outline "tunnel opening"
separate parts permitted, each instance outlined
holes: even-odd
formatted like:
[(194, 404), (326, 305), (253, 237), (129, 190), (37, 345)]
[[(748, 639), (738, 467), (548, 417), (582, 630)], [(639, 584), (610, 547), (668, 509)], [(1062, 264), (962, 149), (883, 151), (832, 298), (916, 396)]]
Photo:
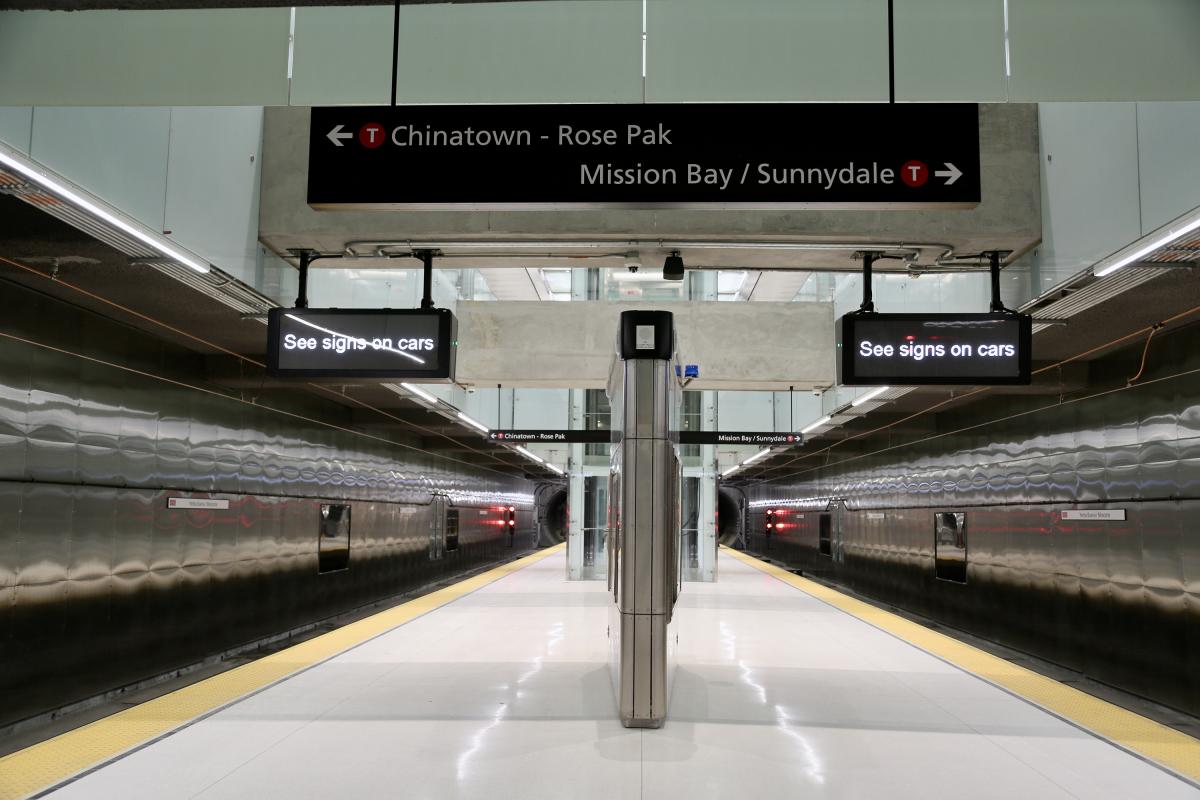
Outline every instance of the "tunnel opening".
[(538, 528), (537, 547), (547, 547), (561, 543), (566, 540), (568, 519), (567, 515), (568, 497), (568, 492), (565, 486), (550, 488), (544, 493), (539, 514), (541, 523)]
[(728, 546), (740, 546), (739, 536), (742, 529), (743, 503), (744, 499), (740, 492), (726, 489), (722, 489), (718, 492), (717, 501), (717, 534), (719, 543)]

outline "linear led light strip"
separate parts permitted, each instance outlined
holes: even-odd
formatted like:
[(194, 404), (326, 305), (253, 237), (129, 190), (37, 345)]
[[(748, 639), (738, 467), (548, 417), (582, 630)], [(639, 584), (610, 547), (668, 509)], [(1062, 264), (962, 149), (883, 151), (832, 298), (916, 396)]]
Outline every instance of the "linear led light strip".
[(52, 177), (36, 169), (33, 165), (15, 157), (6, 149), (0, 147), (0, 163), (32, 181), (66, 201), (140, 241), (171, 259), (200, 273), (209, 273), (210, 266), (196, 258), (186, 254), (167, 239), (153, 234), (126, 221)]
[[(343, 338), (350, 339), (356, 339), (361, 338), (323, 327), (295, 315), (291, 314), (285, 314), (286, 317), (292, 320), (324, 333)], [(421, 364), (425, 364), (424, 360), (405, 351), (389, 347), (372, 345), (372, 349), (382, 350), (406, 357)]]
[(1168, 228), (1168, 232), (1148, 243), (1104, 266), (1093, 270), (1093, 274), (1097, 277), (1102, 277), (1110, 274), (1130, 264), (1138, 261), (1157, 250), (1167, 245), (1200, 227), (1200, 213), (1193, 219), (1177, 228)]

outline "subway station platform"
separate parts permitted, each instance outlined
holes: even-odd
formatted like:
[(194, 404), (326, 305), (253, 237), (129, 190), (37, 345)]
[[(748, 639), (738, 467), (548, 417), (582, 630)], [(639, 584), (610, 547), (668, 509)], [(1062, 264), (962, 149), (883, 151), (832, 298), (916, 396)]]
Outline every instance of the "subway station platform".
[(498, 798), (773, 797), (916, 798), (958, 793), (976, 798), (1197, 798), (1200, 745), (1186, 736), (850, 598), (728, 549), (720, 551), (718, 583), (685, 585), (679, 603), (679, 664), (667, 722), (661, 730), (625, 730), (618, 719), (606, 663), (607, 597), (603, 582), (567, 582), (561, 546), (524, 559), (1, 759), (0, 798), (42, 793), (53, 798), (302, 798), (311, 797)]

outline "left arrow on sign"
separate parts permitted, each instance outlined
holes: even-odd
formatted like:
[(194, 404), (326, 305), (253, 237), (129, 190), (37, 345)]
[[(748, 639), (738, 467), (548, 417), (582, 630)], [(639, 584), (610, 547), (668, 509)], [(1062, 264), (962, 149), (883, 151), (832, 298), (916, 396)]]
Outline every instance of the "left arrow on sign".
[(339, 147), (343, 147), (342, 139), (349, 139), (353, 138), (353, 134), (342, 130), (343, 127), (340, 123), (327, 134), (327, 138), (335, 145)]
[(935, 176), (947, 178), (944, 185), (948, 186), (954, 184), (963, 173), (953, 164), (949, 162), (945, 162), (946, 170), (939, 170), (934, 172)]

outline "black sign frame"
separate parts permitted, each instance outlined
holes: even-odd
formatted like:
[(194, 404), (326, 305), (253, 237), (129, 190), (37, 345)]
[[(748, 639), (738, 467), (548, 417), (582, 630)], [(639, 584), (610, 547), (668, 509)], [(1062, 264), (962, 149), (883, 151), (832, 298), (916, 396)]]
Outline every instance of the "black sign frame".
[(686, 445), (715, 445), (719, 446), (752, 445), (763, 447), (795, 447), (802, 446), (804, 442), (804, 435), (797, 432), (689, 431), (679, 431), (679, 443)]
[[(435, 382), (452, 381), (455, 374), (457, 347), (457, 320), (449, 309), (393, 309), (275, 308), (268, 312), (267, 375), (276, 378), (299, 378), (313, 380), (330, 380), (354, 378), (398, 379), (412, 381)], [(405, 369), (312, 369), (281, 368), (279, 364), (282, 335), (281, 319), (285, 314), (372, 317), (380, 316), (399, 317), (437, 317), (438, 327), (437, 351), (440, 367), (437, 371)]]
[[(1032, 315), (999, 312), (977, 313), (898, 313), (852, 312), (842, 316), (835, 322), (836, 359), (838, 384), (849, 386), (923, 386), (956, 385), (986, 386), (1029, 385), (1032, 379)], [(920, 380), (904, 375), (887, 375), (860, 377), (855, 373), (854, 348), (845, 345), (856, 340), (856, 323), (860, 321), (894, 322), (959, 321), (987, 321), (991, 320), (1017, 321), (1019, 325), (1017, 346), (1018, 374), (1014, 376), (993, 377), (976, 375), (946, 376), (931, 375)]]
[(614, 432), (609, 429), (594, 429), (590, 430), (574, 429), (493, 429), (489, 434), (490, 439), (502, 444), (524, 445), (529, 444), (570, 444), (575, 443), (598, 444), (608, 444), (612, 442)]
[(585, 104), (348, 106), (313, 107), (310, 114), (307, 203), (315, 209), (414, 209), (541, 210), (590, 208), (885, 209), (972, 208), (982, 201), (978, 103), (883, 103)]

